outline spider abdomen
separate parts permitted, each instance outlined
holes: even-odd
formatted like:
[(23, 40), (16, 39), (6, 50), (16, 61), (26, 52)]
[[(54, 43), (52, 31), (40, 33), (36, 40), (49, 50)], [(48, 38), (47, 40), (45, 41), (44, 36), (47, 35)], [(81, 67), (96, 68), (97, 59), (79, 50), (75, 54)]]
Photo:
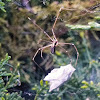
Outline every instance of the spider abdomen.
[(51, 53), (54, 54), (55, 54), (55, 46), (53, 47), (51, 47)]

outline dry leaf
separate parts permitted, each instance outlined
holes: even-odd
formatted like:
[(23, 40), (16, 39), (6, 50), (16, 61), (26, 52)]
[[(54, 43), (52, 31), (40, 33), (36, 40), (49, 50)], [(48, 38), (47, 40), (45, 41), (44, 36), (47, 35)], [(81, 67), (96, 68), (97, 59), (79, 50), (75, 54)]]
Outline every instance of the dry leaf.
[(62, 84), (69, 79), (70, 79), (71, 76), (75, 70), (75, 68), (70, 64), (67, 65), (59, 67), (61, 68), (56, 68), (51, 71), (44, 79), (45, 81), (49, 81), (50, 85), (50, 87), (49, 92), (53, 91), (52, 90), (57, 88)]

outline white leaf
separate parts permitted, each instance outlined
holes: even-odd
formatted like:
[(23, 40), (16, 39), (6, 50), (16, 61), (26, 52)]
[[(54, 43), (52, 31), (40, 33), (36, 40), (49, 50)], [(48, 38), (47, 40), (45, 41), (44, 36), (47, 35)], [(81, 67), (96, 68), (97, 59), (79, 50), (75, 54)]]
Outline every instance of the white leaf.
[(50, 85), (50, 87), (49, 92), (53, 91), (52, 90), (57, 88), (62, 84), (69, 79), (75, 70), (75, 68), (70, 64), (67, 65), (59, 67), (61, 68), (56, 68), (51, 71), (44, 79), (45, 81), (49, 81)]

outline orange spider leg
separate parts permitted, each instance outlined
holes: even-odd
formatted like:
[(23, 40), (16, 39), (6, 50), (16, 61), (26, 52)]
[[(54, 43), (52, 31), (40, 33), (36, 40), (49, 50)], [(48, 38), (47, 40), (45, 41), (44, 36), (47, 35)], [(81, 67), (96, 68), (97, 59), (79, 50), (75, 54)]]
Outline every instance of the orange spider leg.
[(70, 11), (75, 10), (77, 9), (69, 9), (62, 7), (61, 7), (58, 12), (57, 15), (57, 17), (56, 17), (53, 27), (52, 28), (53, 30), (56, 24), (61, 11), (64, 10)]
[(42, 51), (46, 48), (50, 47), (51, 45), (52, 44), (45, 46), (38, 49), (35, 54), (32, 60), (33, 60), (38, 67), (43, 70), (35, 61), (35, 58), (39, 51), (41, 51), (41, 56), (44, 60), (42, 53)]
[(57, 40), (57, 39), (54, 32), (54, 28), (56, 24), (61, 11), (64, 10), (71, 10), (71, 11), (76, 9), (67, 9), (63, 7), (61, 7), (58, 12), (57, 15), (57, 16), (53, 25), (52, 30), (53, 35), (55, 40)]
[(41, 27), (36, 24), (35, 20), (33, 20), (29, 17), (27, 18), (31, 21), (32, 21), (32, 23), (42, 31), (43, 31), (44, 35), (45, 33), (47, 37), (52, 41), (54, 40), (49, 36), (47, 32), (44, 31)]
[(76, 47), (73, 43), (57, 43), (60, 45), (72, 45), (75, 49), (77, 53), (77, 57), (76, 61), (75, 66), (77, 65), (78, 57), (79, 57), (79, 53)]
[(72, 59), (71, 59), (70, 55), (67, 50), (60, 46), (59, 46), (62, 50), (63, 48), (63, 52), (64, 50), (66, 54), (67, 52), (67, 54), (70, 59), (70, 63), (72, 63)]
[(35, 58), (39, 51), (41, 51), (41, 57), (44, 57), (42, 55), (42, 51), (46, 48), (50, 47), (51, 45), (52, 44), (45, 46), (38, 49), (35, 54), (33, 58), (33, 62)]

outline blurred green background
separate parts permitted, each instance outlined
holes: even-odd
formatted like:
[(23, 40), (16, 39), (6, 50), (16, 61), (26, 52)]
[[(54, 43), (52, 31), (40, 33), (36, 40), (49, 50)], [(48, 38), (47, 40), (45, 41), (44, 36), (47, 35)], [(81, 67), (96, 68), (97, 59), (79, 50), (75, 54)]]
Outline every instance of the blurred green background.
[[(99, 0), (15, 0), (12, 1), (8, 0), (0, 0), (0, 60), (4, 58), (7, 52), (10, 57), (9, 64), (16, 67), (18, 63), (19, 65), (18, 70), (20, 74), (20, 81), (23, 85), (20, 85), (20, 90), (16, 85), (12, 87), (9, 91), (13, 93), (14, 92), (18, 92), (24, 99), (29, 100), (100, 100), (100, 43), (100, 4)], [(48, 48), (43, 51), (43, 55), (44, 59), (41, 58), (40, 51), (35, 58), (35, 63), (32, 59), (38, 48), (42, 47), (49, 44), (50, 39), (48, 39), (46, 35), (27, 18), (29, 17), (33, 20), (44, 30), (49, 34), (51, 38), (53, 38), (52, 33), (52, 28), (56, 17), (58, 12), (61, 7), (69, 9), (75, 9), (73, 10), (65, 10), (61, 11), (58, 19), (56, 24), (54, 28), (55, 34), (59, 42), (70, 43), (74, 43), (78, 50), (79, 54), (79, 58), (76, 67), (75, 65), (77, 53), (73, 47), (74, 46), (66, 46), (68, 45), (63, 46), (69, 53), (72, 60), (72, 64), (76, 69), (69, 81), (64, 83), (59, 89), (60, 90), (55, 90), (50, 93), (48, 91), (49, 88), (48, 83), (43, 82), (42, 80), (52, 69), (60, 66), (65, 65), (70, 63), (70, 59), (66, 53), (61, 48), (57, 47), (55, 55), (50, 53), (50, 48)], [(11, 68), (5, 67), (8, 72)], [(45, 42), (41, 41), (45, 39)], [(6, 100), (5, 98), (0, 100)]]

